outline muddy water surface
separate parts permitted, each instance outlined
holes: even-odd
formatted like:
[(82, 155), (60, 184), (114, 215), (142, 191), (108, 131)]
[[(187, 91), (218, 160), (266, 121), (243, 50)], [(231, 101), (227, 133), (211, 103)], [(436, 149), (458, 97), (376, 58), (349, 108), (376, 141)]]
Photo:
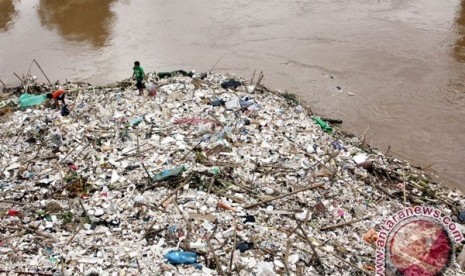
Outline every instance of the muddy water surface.
[(370, 143), (385, 152), (390, 144), (391, 152), (420, 166), (427, 167), (449, 185), (465, 189), (465, 27), (465, 4), (458, 0), (441, 1), (423, 0), (363, 0), (341, 1), (334, 0), (262, 1), (218, 1), (71, 0), (66, 1), (54, 0), (0, 0), (0, 78), (9, 85), (18, 84), (12, 72), (25, 73), (29, 70), (45, 81), (36, 67), (31, 65), (32, 58), (37, 59), (52, 80), (64, 79), (83, 80), (94, 83), (107, 83), (131, 76), (132, 61), (139, 59), (146, 71), (165, 71), (178, 69), (208, 71), (219, 60), (214, 69), (218, 71), (230, 71), (246, 77), (251, 76), (254, 70), (264, 70), (266, 85), (296, 93), (311, 102), (315, 111), (331, 117), (344, 119), (344, 128), (359, 135), (366, 133)]

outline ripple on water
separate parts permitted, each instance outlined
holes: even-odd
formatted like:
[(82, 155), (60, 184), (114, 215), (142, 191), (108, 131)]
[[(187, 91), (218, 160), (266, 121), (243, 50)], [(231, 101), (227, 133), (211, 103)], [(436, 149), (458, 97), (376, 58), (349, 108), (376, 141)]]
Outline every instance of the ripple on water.
[(445, 103), (454, 107), (465, 107), (465, 78), (453, 78), (455, 79), (450, 79), (450, 80), (447, 86), (442, 89), (439, 90), (439, 96), (442, 102), (446, 102)]

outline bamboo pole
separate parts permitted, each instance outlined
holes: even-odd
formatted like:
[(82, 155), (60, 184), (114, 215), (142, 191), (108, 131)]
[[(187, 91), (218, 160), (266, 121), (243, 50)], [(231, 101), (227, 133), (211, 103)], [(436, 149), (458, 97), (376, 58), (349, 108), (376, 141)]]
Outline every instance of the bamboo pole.
[(0, 81), (2, 84), (4, 89), (6, 89), (6, 86), (4, 82), (0, 79)]
[(327, 226), (320, 228), (320, 231), (330, 230), (344, 226), (350, 225), (354, 223), (362, 221), (373, 217), (373, 215), (368, 215), (370, 216), (361, 217), (363, 218), (356, 219), (349, 221), (336, 224)]
[(21, 84), (22, 87), (23, 85), (23, 79), (18, 76), (15, 72), (12, 73), (20, 80)]
[(210, 69), (209, 72), (210, 73), (213, 71), (216, 66), (222, 59), (226, 54), (225, 52), (215, 63)]
[(292, 195), (309, 190), (317, 188), (324, 186), (323, 182), (319, 184), (316, 184), (309, 187), (304, 188), (288, 193), (284, 194), (264, 200), (254, 204), (249, 205), (244, 207), (244, 209), (249, 209), (260, 205), (266, 203), (279, 199)]
[(48, 77), (43, 70), (39, 64), (34, 58), (33, 60), (36, 64), (45, 77), (49, 83), (51, 86), (52, 84)]

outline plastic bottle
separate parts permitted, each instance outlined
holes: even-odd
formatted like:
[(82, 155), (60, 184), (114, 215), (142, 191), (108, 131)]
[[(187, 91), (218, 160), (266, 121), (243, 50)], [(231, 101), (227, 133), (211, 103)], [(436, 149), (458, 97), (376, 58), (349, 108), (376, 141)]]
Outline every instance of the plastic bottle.
[(155, 181), (161, 181), (166, 179), (169, 177), (175, 176), (178, 175), (186, 170), (186, 168), (184, 165), (163, 171), (152, 177), (152, 180)]
[(165, 256), (168, 260), (169, 263), (174, 265), (181, 264), (192, 264), (197, 263), (197, 254), (193, 252), (174, 251), (167, 253)]
[(143, 117), (137, 117), (133, 119), (130, 122), (130, 126), (133, 127), (131, 126), (136, 126), (143, 121)]

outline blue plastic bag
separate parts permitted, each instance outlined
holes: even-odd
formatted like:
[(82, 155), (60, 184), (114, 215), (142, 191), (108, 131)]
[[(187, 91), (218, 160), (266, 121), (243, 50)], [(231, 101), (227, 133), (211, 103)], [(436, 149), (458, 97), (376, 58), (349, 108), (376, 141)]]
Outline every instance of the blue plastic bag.
[(64, 116), (68, 116), (70, 113), (69, 108), (68, 110), (67, 105), (63, 105), (61, 111), (61, 115)]

